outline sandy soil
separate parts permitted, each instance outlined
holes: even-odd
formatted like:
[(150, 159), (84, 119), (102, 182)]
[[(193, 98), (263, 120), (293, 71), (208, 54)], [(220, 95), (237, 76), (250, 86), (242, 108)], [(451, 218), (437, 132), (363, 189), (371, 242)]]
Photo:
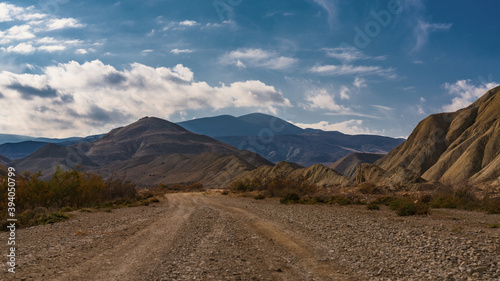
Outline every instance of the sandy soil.
[[(490, 225), (500, 223), (500, 216), (453, 210), (433, 210), (431, 216), (402, 218), (385, 208), (380, 211), (368, 211), (365, 206), (284, 205), (273, 199), (258, 200), (202, 193), (166, 194), (160, 203), (148, 206), (116, 209), (111, 212), (74, 212), (70, 220), (52, 225), (37, 226), (17, 231), (18, 265), (16, 275), (6, 272), (7, 264), (1, 262), (0, 280), (393, 280), (500, 280), (500, 229)], [(7, 233), (0, 233), (1, 253), (7, 253)]]

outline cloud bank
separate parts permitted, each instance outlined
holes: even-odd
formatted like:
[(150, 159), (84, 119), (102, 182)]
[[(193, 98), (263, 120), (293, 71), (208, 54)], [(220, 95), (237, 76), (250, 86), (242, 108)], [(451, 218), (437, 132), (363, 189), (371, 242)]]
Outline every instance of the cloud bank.
[(194, 73), (188, 68), (179, 64), (172, 68), (162, 67), (155, 68), (135, 62), (125, 69), (119, 70), (98, 60), (82, 63), (73, 61), (44, 68), (41, 74), (17, 74), (5, 71), (0, 73), (0, 103), (2, 119), (0, 130), (40, 136), (65, 136), (74, 135), (78, 136), (104, 132), (112, 128), (126, 124), (146, 115), (167, 118), (173, 114), (182, 113), (188, 110), (207, 108), (216, 110), (226, 108), (253, 108), (275, 112), (278, 106), (291, 106), (290, 101), (278, 90), (257, 80), (240, 81), (225, 85), (212, 86), (205, 82), (194, 80)]
[(448, 94), (455, 96), (452, 100), (451, 103), (443, 106), (442, 109), (447, 112), (452, 112), (457, 110), (468, 106), (480, 97), (484, 95), (487, 91), (499, 85), (499, 83), (493, 82), (483, 82), (479, 85), (475, 85), (471, 80), (459, 80), (452, 84), (448, 83), (444, 83), (444, 87), (448, 92)]

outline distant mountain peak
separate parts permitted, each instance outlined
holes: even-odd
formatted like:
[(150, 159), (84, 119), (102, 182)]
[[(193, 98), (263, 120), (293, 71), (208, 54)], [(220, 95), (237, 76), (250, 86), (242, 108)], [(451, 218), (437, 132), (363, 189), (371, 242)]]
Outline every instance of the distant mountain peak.
[(269, 135), (269, 131), (276, 135), (296, 135), (304, 133), (304, 130), (282, 119), (271, 115), (260, 113), (253, 113), (237, 117), (229, 115), (222, 115), (211, 117), (198, 118), (196, 119), (179, 122), (178, 124), (190, 131), (200, 134), (207, 135), (213, 137), (242, 136), (257, 136), (265, 132)]

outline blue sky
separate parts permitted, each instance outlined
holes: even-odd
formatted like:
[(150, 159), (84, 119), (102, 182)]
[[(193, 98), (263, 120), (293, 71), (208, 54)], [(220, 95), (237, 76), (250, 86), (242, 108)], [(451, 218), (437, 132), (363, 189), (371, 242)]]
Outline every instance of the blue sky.
[(378, 1), (304, 0), (271, 1), (249, 0), (189, 0), (103, 1), (41, 0), (0, 2), (0, 133), (53, 137), (81, 136), (106, 132), (115, 127), (125, 125), (147, 115), (161, 117), (175, 122), (195, 118), (225, 114), (238, 116), (253, 112), (262, 112), (276, 115), (300, 126), (339, 131), (351, 134), (369, 133), (406, 138), (420, 120), (433, 113), (455, 110), (468, 105), (500, 81), (497, 67), (500, 62), (500, 41), (497, 15), (500, 5), (497, 1), (486, 0), (473, 4), (469, 1), (382, 0)]

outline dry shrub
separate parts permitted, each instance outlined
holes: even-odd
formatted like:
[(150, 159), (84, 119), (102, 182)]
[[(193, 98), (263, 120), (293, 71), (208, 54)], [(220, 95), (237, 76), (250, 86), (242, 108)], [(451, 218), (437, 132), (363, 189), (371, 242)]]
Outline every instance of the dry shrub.
[(360, 184), (359, 185), (359, 192), (361, 192), (363, 194), (380, 194), (383, 192), (372, 182), (364, 182)]
[(293, 178), (283, 174), (279, 174), (271, 178), (264, 178), (258, 177), (251, 179), (246, 179), (233, 182), (229, 188), (237, 192), (263, 191), (267, 195), (273, 197), (282, 197), (290, 193), (295, 193), (301, 196), (310, 195), (315, 193), (317, 189), (316, 185), (308, 183), (306, 176), (300, 176)]
[[(18, 177), (16, 183), (16, 212), (20, 214), (18, 220), (21, 226), (27, 226), (39, 224), (51, 224), (69, 217), (62, 212), (87, 207), (97, 207), (108, 202), (119, 200), (124, 201), (134, 201), (137, 193), (136, 186), (130, 182), (121, 180), (114, 178), (106, 181), (100, 176), (79, 171), (78, 169), (70, 170), (64, 170), (58, 167), (49, 180), (41, 180), (42, 176), (40, 172), (32, 174), (24, 174), (24, 177)], [(7, 214), (8, 199), (7, 195), (8, 191), (7, 181), (0, 184), (0, 218), (6, 218)]]

